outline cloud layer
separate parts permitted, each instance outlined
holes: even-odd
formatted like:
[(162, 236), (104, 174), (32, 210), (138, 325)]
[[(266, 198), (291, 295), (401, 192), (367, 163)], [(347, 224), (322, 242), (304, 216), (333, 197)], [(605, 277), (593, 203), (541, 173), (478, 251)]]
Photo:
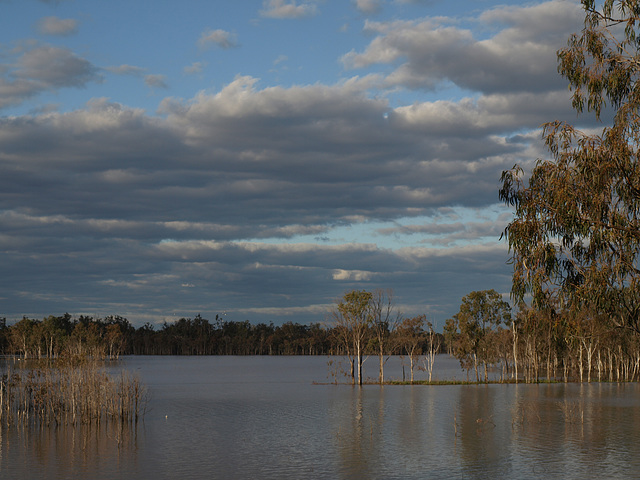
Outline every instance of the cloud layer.
[[(556, 75), (555, 52), (580, 25), (580, 9), (572, 2), (554, 1), (534, 6), (495, 8), (474, 19), (484, 33), (481, 39), (453, 18), (366, 22), (363, 29), (369, 39), (366, 47), (344, 52), (345, 78), (336, 82), (285, 86), (263, 85), (256, 76), (239, 74), (234, 80), (186, 98), (162, 98), (155, 114), (100, 96), (71, 111), (0, 117), (0, 298), (6, 317), (55, 313), (122, 314), (139, 324), (201, 313), (209, 317), (226, 310), (238, 321), (323, 321), (327, 307), (349, 288), (394, 288), (401, 309), (408, 314), (426, 313), (441, 324), (458, 309), (460, 298), (471, 290), (494, 288), (508, 293), (510, 281), (506, 247), (497, 240), (510, 215), (496, 202), (500, 172), (518, 163), (528, 167), (544, 155), (538, 126), (553, 119), (574, 119), (565, 82)], [(67, 49), (38, 42), (13, 51), (0, 71), (0, 108), (21, 104), (40, 93), (99, 84), (107, 74), (140, 77), (151, 87), (168, 89), (167, 77), (127, 63), (103, 68)], [(319, 14), (322, 3), (267, 1), (259, 14), (264, 18), (294, 18)], [(215, 44), (223, 49), (237, 46), (237, 38), (223, 29), (202, 32), (199, 47)], [(456, 86), (456, 96), (405, 103), (392, 99), (414, 90), (430, 94)], [(46, 18), (40, 28), (48, 33), (71, 32), (77, 25)], [(375, 14), (382, 3), (358, 1), (357, 9)], [(201, 73), (204, 61), (184, 66), (185, 73)]]

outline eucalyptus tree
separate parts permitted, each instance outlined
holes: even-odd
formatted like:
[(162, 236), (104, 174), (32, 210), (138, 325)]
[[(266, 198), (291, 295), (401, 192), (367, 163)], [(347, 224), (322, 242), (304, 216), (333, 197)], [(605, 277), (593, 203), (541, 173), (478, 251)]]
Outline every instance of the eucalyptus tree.
[(500, 294), (493, 290), (474, 291), (463, 297), (459, 312), (454, 316), (459, 332), (456, 355), (460, 360), (463, 367), (474, 366), (476, 377), (476, 381), (480, 381), (478, 369), (479, 365), (484, 365), (484, 381), (488, 380), (488, 365), (496, 357), (494, 344), (498, 340), (495, 331), (500, 324), (509, 324), (511, 316), (509, 304), (503, 300)]
[(597, 134), (588, 134), (565, 122), (554, 121), (543, 125), (543, 136), (552, 158), (538, 161), (529, 178), (525, 178), (523, 170), (517, 166), (502, 175), (501, 199), (515, 209), (515, 218), (505, 229), (513, 263), (512, 296), (519, 301), (530, 293), (534, 308), (544, 308), (559, 300), (561, 306), (579, 313), (586, 305), (613, 318), (616, 325), (640, 333), (640, 105), (640, 0), (581, 0), (585, 18), (583, 30), (569, 37), (567, 46), (558, 52), (559, 72), (568, 80), (572, 95), (572, 105), (578, 113), (591, 112), (599, 119), (610, 112), (614, 118)]
[(25, 316), (10, 328), (9, 335), (10, 348), (15, 352), (20, 352), (25, 359), (34, 352), (31, 347), (33, 331), (37, 322)]
[(338, 301), (336, 307), (332, 310), (331, 314), (335, 322), (335, 327), (340, 333), (340, 338), (345, 344), (346, 349), (351, 362), (351, 379), (355, 381), (354, 374), (353, 361), (355, 358), (357, 373), (357, 381), (360, 386), (363, 380), (362, 375), (363, 351), (366, 344), (365, 341), (372, 321), (371, 310), (371, 304), (373, 297), (373, 293), (363, 290), (353, 290), (344, 294), (343, 298)]
[(457, 324), (455, 318), (448, 318), (445, 322), (443, 329), (443, 334), (448, 354), (453, 356), (454, 352), (454, 348), (457, 343), (459, 334), (457, 330)]
[(425, 370), (428, 372), (428, 381), (431, 382), (432, 378), (433, 367), (437, 353), (440, 351), (441, 341), (441, 336), (436, 333), (433, 324), (429, 321), (425, 321), (426, 330), (426, 349), (424, 363)]
[(426, 315), (420, 315), (403, 319), (396, 328), (396, 338), (401, 352), (409, 356), (410, 363), (410, 382), (414, 383), (414, 370), (419, 356), (422, 352), (422, 346), (425, 341), (425, 333), (424, 329), (426, 321)]

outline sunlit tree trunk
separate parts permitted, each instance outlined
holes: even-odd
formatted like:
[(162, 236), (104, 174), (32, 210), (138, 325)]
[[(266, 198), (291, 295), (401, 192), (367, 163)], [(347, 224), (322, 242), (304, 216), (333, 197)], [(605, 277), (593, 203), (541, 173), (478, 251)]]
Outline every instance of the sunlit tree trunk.
[(514, 370), (514, 376), (515, 382), (517, 385), (518, 381), (518, 367), (517, 346), (518, 338), (516, 325), (514, 320), (512, 323), (513, 341), (513, 348)]

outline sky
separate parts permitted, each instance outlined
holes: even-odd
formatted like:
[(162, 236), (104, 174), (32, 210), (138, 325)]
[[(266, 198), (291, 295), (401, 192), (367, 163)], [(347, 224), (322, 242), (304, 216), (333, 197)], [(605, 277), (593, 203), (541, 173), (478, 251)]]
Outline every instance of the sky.
[(567, 81), (557, 73), (556, 51), (565, 46), (569, 35), (582, 29), (583, 16), (576, 1), (520, 2), (420, 0), (154, 0), (0, 0), (0, 316), (12, 320), (62, 314), (127, 317), (135, 327), (197, 316), (258, 323), (325, 323), (334, 303), (349, 290), (392, 289), (397, 310), (405, 316), (424, 314), (439, 327), (458, 310), (463, 296), (475, 290), (495, 289), (509, 299), (511, 272), (507, 245), (499, 237), (514, 214), (498, 198), (501, 172), (517, 164), (529, 171), (538, 159), (550, 158), (541, 139), (541, 124), (555, 120), (580, 121), (571, 107)]

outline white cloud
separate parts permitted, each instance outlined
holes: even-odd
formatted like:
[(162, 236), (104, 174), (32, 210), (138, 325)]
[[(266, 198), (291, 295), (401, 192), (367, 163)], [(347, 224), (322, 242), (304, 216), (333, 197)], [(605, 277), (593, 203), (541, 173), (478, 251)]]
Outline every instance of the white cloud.
[(372, 279), (375, 274), (369, 271), (349, 270), (337, 269), (333, 271), (332, 276), (333, 280), (340, 281), (368, 281)]
[(316, 15), (317, 13), (317, 6), (313, 3), (308, 1), (299, 4), (294, 0), (264, 0), (263, 5), (263, 9), (259, 12), (262, 16), (270, 18), (288, 19), (299, 18)]
[(273, 65), (275, 66), (287, 61), (288, 59), (289, 58), (285, 55), (280, 55), (273, 61)]
[(202, 33), (198, 41), (198, 45), (202, 48), (206, 48), (213, 43), (221, 48), (226, 49), (237, 47), (237, 35), (221, 29), (214, 30), (208, 30)]

